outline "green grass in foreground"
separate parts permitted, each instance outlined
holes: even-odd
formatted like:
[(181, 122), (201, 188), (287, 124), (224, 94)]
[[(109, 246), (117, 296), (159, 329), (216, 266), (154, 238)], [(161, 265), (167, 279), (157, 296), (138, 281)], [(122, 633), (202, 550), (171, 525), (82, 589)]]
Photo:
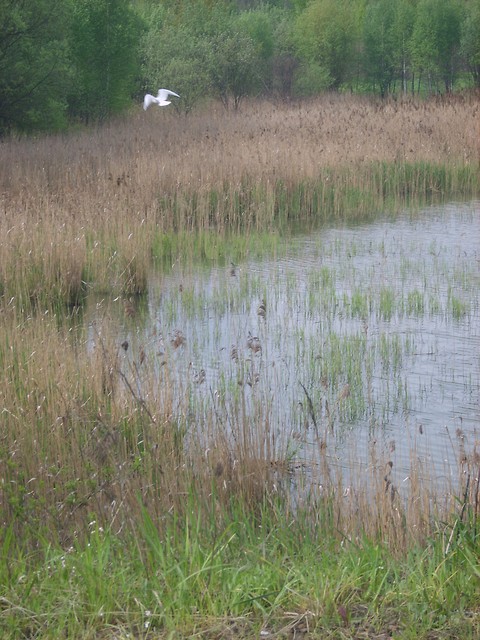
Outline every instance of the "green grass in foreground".
[(2, 638), (125, 638), (198, 637), (220, 638), (243, 637), (280, 637), (357, 638), (479, 638), (480, 630), (479, 586), (480, 582), (478, 525), (471, 514), (451, 526), (443, 525), (424, 545), (415, 544), (397, 557), (382, 541), (361, 536), (349, 541), (338, 532), (326, 506), (309, 508), (305, 513), (286, 514), (280, 504), (265, 503), (256, 516), (234, 499), (220, 527), (218, 517), (202, 514), (192, 495), (184, 516), (164, 515), (161, 535), (156, 523), (145, 510), (134, 535), (101, 530), (93, 521), (86, 541), (65, 550), (40, 537), (37, 551), (26, 553), (8, 528), (2, 532), (0, 563), (0, 633)]

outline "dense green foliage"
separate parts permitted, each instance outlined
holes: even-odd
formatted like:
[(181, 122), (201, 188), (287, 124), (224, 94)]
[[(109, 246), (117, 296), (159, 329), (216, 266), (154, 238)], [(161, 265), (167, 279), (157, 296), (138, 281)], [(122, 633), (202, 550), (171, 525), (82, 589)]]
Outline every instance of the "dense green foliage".
[(0, 133), (15, 130), (62, 129), (70, 123), (100, 121), (127, 108), (147, 90), (154, 93), (160, 85), (170, 87), (183, 97), (177, 106), (187, 113), (204, 95), (219, 99), (227, 106), (237, 106), (245, 95), (293, 96), (310, 95), (326, 90), (370, 91), (384, 95), (401, 92), (436, 93), (480, 85), (480, 0), (352, 0), (273, 0), (261, 2), (234, 0), (52, 0), (26, 1), (0, 0)]
[(70, 70), (68, 62), (68, 39), (66, 35), (66, 25), (68, 21), (68, 12), (63, 2), (51, 0), (40, 0), (34, 3), (27, 0), (0, 0), (0, 131), (11, 128), (28, 129), (55, 128), (65, 126), (66, 89), (70, 81)]
[(82, 0), (75, 3), (71, 17), (70, 46), (73, 75), (75, 80), (69, 94), (69, 106), (71, 115), (87, 121), (93, 118), (101, 120), (125, 107), (129, 104), (137, 79), (139, 64), (138, 39), (141, 32), (141, 21), (134, 12), (128, 0)]

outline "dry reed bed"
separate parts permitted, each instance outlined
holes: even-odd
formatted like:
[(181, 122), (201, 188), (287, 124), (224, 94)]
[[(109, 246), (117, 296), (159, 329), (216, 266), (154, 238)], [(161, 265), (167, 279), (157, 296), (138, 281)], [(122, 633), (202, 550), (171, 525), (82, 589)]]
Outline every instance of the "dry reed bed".
[[(0, 146), (0, 249), (0, 287), (7, 298), (39, 298), (44, 283), (72, 304), (77, 300), (84, 280), (95, 281), (99, 288), (111, 288), (113, 283), (121, 280), (127, 293), (139, 291), (145, 283), (153, 237), (164, 232), (269, 229), (288, 216), (319, 218), (335, 215), (364, 215), (385, 206), (386, 199), (401, 201), (405, 195), (422, 198), (436, 192), (461, 191), (471, 195), (478, 188), (479, 130), (480, 107), (478, 97), (472, 95), (424, 102), (382, 102), (344, 96), (327, 96), (302, 103), (272, 104), (265, 102), (245, 103), (239, 112), (225, 112), (218, 104), (187, 117), (179, 116), (172, 110), (138, 110), (131, 116), (94, 129), (71, 134), (30, 139), (6, 139)], [(21, 292), (21, 282), (27, 283), (27, 291)]]
[(247, 103), (239, 112), (226, 112), (217, 106), (185, 118), (167, 110), (136, 113), (127, 119), (109, 123), (98, 129), (62, 136), (4, 141), (0, 147), (0, 183), (4, 230), (26, 223), (30, 224), (49, 220), (57, 226), (75, 224), (98, 228), (120, 218), (123, 223), (133, 222), (158, 212), (158, 198), (184, 192), (219, 189), (226, 183), (239, 186), (246, 177), (259, 183), (286, 180), (297, 182), (321, 176), (323, 171), (380, 162), (419, 162), (476, 165), (479, 159), (479, 135), (480, 103), (475, 97), (422, 103), (372, 102), (355, 98), (332, 96), (305, 103), (272, 105), (268, 103)]

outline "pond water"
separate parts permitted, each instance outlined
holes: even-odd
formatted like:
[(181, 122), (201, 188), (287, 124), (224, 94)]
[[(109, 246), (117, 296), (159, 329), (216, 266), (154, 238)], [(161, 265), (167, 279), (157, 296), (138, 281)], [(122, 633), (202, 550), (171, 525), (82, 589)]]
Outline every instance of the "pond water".
[(362, 225), (324, 228), (285, 240), (277, 254), (235, 265), (194, 268), (176, 263), (169, 272), (152, 276), (144, 312), (125, 313), (124, 302), (103, 300), (88, 305), (91, 344), (107, 331), (113, 332), (126, 371), (131, 371), (142, 394), (142, 366), (149, 364), (161, 386), (167, 380), (173, 395), (173, 412), (182, 417), (187, 429), (211, 433), (212, 421), (231, 438), (237, 437), (235, 422), (256, 431), (263, 424), (262, 441), (252, 440), (263, 451), (268, 437), (270, 458), (281, 457), (287, 449), (292, 468), (315, 468), (320, 450), (327, 451), (331, 465), (341, 470), (346, 482), (372, 464), (372, 443), (383, 452), (383, 460), (392, 460), (395, 483), (406, 483), (413, 463), (419, 461), (426, 475), (441, 483), (457, 483), (463, 454), (469, 455), (479, 445), (480, 391), (480, 202), (431, 207)]

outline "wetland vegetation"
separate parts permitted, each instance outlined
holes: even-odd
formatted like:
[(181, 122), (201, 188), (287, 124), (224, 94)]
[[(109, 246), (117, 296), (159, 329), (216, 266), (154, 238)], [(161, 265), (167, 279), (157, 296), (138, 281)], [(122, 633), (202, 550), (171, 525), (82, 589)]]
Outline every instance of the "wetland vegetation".
[[(300, 103), (246, 102), (234, 113), (217, 106), (185, 116), (157, 111), (109, 122), (92, 130), (32, 139), (4, 139), (0, 146), (0, 365), (1, 429), (0, 440), (0, 627), (3, 637), (148, 638), (163, 637), (476, 638), (479, 634), (479, 541), (478, 356), (479, 324), (477, 219), (480, 177), (478, 96), (470, 95), (384, 101), (332, 94)], [(446, 441), (433, 450), (423, 446), (442, 420)]]

